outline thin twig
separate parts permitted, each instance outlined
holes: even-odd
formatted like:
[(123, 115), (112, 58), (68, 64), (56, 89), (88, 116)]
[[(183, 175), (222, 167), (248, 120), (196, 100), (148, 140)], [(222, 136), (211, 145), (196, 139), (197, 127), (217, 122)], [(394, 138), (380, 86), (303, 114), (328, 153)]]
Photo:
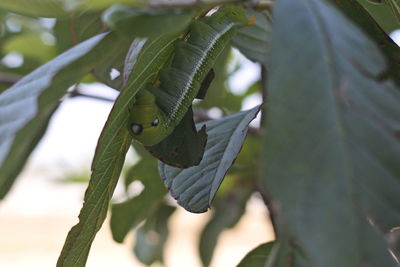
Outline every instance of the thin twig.
[(12, 85), (19, 81), (21, 78), (22, 77), (16, 74), (8, 73), (6, 73), (0, 72), (0, 83)]
[(154, 9), (161, 8), (179, 8), (198, 7), (211, 6), (215, 6), (232, 3), (243, 2), (247, 6), (257, 9), (266, 9), (270, 10), (273, 6), (273, 1), (269, 0), (249, 0), (245, 1), (241, 0), (149, 0), (148, 3), (149, 7)]
[(263, 104), (261, 112), (261, 128), (263, 128), (266, 118), (265, 119), (266, 114), (267, 102), (268, 91), (267, 86), (267, 70), (265, 66), (263, 65), (261, 65), (261, 79), (262, 97), (262, 102)]
[[(200, 109), (195, 109), (194, 112), (194, 120), (196, 123), (211, 120), (216, 118), (213, 118), (208, 115), (206, 110)], [(259, 128), (249, 126), (248, 129), (248, 134), (254, 137), (261, 137), (261, 132)]]
[(267, 207), (269, 212), (269, 216), (275, 233), (277, 233), (276, 214), (277, 212), (274, 206), (273, 205), (271, 200), (267, 193), (264, 191), (263, 186), (259, 183), (261, 182), (256, 182), (255, 184), (255, 188), (256, 190), (261, 196), (263, 200), (263, 201)]
[(116, 100), (114, 99), (101, 96), (95, 95), (86, 94), (81, 92), (80, 91), (78, 87), (75, 87), (72, 91), (68, 93), (68, 97), (72, 98), (75, 97), (85, 97), (87, 98), (99, 100), (109, 102), (113, 102)]

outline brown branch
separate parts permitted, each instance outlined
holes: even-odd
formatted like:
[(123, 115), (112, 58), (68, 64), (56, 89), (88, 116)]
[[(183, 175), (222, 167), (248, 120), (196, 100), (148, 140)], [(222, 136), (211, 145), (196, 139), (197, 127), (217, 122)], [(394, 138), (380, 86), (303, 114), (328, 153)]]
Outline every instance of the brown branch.
[(76, 97), (85, 97), (87, 98), (99, 100), (107, 102), (113, 102), (116, 100), (114, 99), (105, 97), (96, 95), (92, 95), (83, 93), (80, 91), (79, 87), (75, 87), (71, 92), (69, 92), (67, 96), (71, 98)]
[(259, 9), (271, 9), (273, 6), (273, 1), (269, 0), (245, 0), (247, 1), (239, 0), (148, 0), (148, 6), (155, 9), (160, 8), (180, 8), (197, 7), (212, 6), (216, 6), (225, 4), (241, 2), (245, 5), (252, 8)]
[(22, 77), (20, 75), (9, 73), (0, 72), (0, 83), (12, 85), (19, 81)]
[(266, 114), (266, 110), (267, 106), (266, 102), (267, 102), (268, 91), (267, 86), (267, 70), (265, 66), (263, 65), (261, 65), (261, 80), (262, 98), (262, 102), (263, 104), (261, 112), (261, 128), (263, 128), (265, 123), (266, 117), (265, 119)]

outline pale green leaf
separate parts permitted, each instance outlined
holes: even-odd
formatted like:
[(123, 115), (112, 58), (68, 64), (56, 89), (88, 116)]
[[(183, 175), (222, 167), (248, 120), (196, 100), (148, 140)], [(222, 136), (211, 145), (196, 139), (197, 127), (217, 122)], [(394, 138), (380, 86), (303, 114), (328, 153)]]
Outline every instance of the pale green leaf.
[[(207, 131), (208, 137), (206, 148), (203, 158), (199, 165), (184, 169), (175, 168), (159, 162), (160, 174), (163, 179), (166, 186), (169, 190), (171, 195), (176, 199), (180, 205), (190, 212), (199, 213), (207, 211), (214, 197), (228, 170), (237, 156), (245, 139), (249, 123), (254, 119), (258, 112), (260, 107), (255, 108), (231, 115), (221, 119), (209, 121), (205, 123)], [(200, 127), (205, 124), (199, 124)]]
[(67, 13), (65, 9), (65, 5), (68, 0), (0, 0), (0, 7), (13, 12), (22, 14), (26, 15), (42, 17), (52, 17), (65, 16)]
[(46, 64), (40, 67), (11, 87), (0, 94), (0, 198), (3, 198), (12, 185), (17, 175), (22, 168), (28, 156), (43, 134), (50, 117), (58, 105), (60, 100), (65, 94), (67, 89), (72, 85), (77, 82), (97, 64), (101, 64), (103, 58), (99, 57), (99, 54), (118, 48), (118, 43), (112, 34), (101, 34), (65, 52)]

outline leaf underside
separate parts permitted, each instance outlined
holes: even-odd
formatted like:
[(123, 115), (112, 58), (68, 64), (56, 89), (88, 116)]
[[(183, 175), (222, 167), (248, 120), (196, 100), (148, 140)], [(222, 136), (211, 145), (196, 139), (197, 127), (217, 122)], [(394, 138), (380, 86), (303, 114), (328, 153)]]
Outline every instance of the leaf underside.
[(200, 124), (199, 127), (206, 126), (208, 138), (204, 155), (202, 160), (199, 165), (184, 169), (172, 167), (160, 162), (159, 165), (160, 174), (171, 195), (177, 200), (180, 205), (190, 212), (199, 213), (207, 211), (207, 210), (219, 187), (227, 171), (232, 164), (240, 150), (245, 139), (249, 123), (254, 119), (258, 112), (260, 107), (257, 107), (250, 110), (234, 114), (221, 119), (209, 121), (204, 124)]
[(68, 88), (77, 82), (93, 68), (97, 64), (101, 64), (103, 59), (97, 56), (105, 51), (113, 51), (118, 48), (119, 40), (112, 34), (101, 34), (86, 41), (62, 54), (40, 67), (0, 94), (0, 195), (0, 199), (4, 197), (14, 182), (18, 174), (24, 165), (27, 158), (44, 133), (50, 118), (55, 110), (58, 106), (60, 100), (65, 94)]

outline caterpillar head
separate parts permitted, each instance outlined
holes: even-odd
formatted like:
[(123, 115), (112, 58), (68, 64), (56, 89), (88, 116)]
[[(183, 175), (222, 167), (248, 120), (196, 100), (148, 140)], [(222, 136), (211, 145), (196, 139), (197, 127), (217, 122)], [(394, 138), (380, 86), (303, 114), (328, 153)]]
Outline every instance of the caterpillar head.
[(152, 146), (158, 143), (166, 137), (163, 125), (165, 118), (161, 113), (156, 103), (154, 95), (146, 90), (143, 90), (137, 97), (135, 102), (130, 108), (130, 112), (129, 129), (132, 137), (146, 146)]

